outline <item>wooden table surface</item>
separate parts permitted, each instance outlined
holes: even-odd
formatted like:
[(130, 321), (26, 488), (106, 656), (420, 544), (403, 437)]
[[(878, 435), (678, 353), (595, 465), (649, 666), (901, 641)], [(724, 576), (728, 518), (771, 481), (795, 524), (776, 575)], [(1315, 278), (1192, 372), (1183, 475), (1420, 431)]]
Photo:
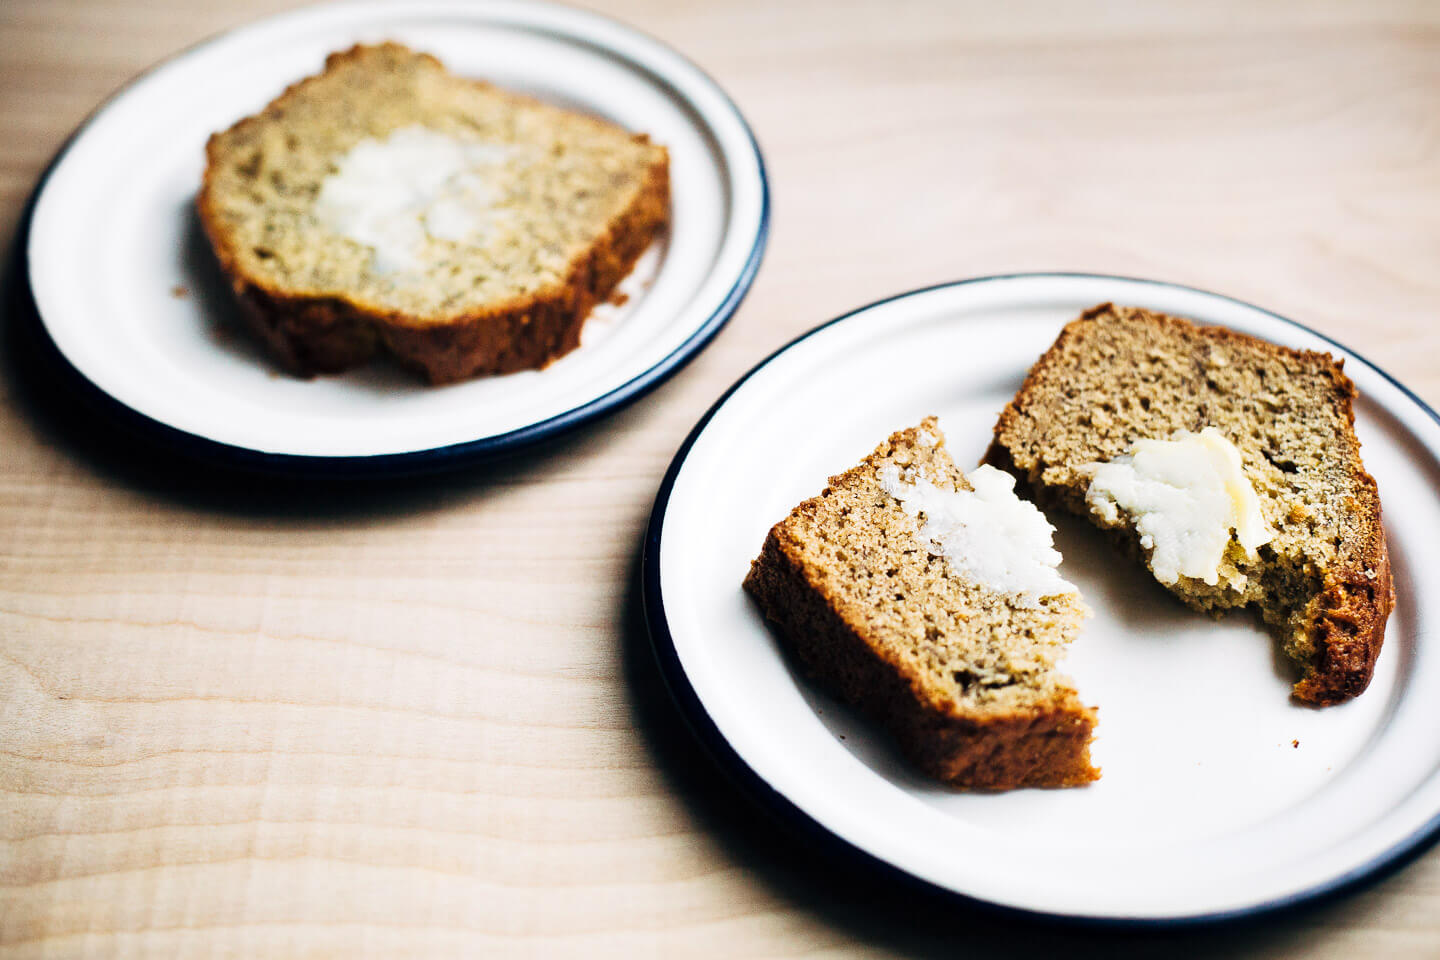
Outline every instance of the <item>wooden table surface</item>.
[[(18, 308), (6, 307), (0, 436), (0, 957), (65, 956), (1011, 956), (1028, 954), (1435, 958), (1440, 955), (1440, 852), (1432, 852), (1361, 894), (1241, 929), (1135, 935), (1043, 928), (931, 902), (828, 864), (747, 806), (703, 758), (660, 685), (638, 610), (637, 561), (643, 527), (667, 462), (705, 407), (758, 358), (804, 329), (871, 299), (952, 278), (1027, 269), (1093, 270), (1186, 282), (1266, 305), (1354, 346), (1436, 404), (1440, 390), (1440, 4), (1264, 2), (788, 5), (617, 0), (605, 10), (671, 43), (712, 73), (748, 115), (769, 162), (775, 200), (771, 247), (750, 297), (714, 345), (655, 394), (596, 427), (516, 460), (431, 481), (323, 488), (248, 483), (178, 466), (118, 438), (30, 368)], [(223, 4), (158, 0), (7, 0), (0, 11), (0, 240), (8, 249), (35, 179), (68, 132), (111, 90), (143, 67), (203, 37), (286, 3)]]

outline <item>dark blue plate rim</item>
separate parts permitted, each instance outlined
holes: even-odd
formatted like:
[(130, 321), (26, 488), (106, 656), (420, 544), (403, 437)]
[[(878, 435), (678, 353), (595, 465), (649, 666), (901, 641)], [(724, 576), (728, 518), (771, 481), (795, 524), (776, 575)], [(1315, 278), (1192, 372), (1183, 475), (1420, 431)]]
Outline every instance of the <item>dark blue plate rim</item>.
[(667, 507), (676, 480), (690, 451), (715, 415), (747, 381), (793, 347), (831, 327), (879, 306), (933, 291), (995, 281), (1055, 278), (1089, 279), (1135, 283), (1199, 293), (1249, 308), (1321, 339), (1380, 375), (1440, 425), (1440, 415), (1405, 385), (1349, 347), (1297, 321), (1242, 300), (1184, 284), (1143, 278), (1072, 271), (1042, 271), (988, 275), (941, 283), (889, 296), (849, 311), (794, 338), (755, 365), (724, 392), (696, 424), (675, 455), (659, 488), (643, 542), (641, 579), (642, 605), (653, 652), (663, 679), (686, 724), (735, 787), (773, 817), (843, 863), (957, 905), (1022, 920), (1098, 929), (1175, 929), (1237, 924), (1334, 900), (1375, 883), (1401, 869), (1440, 841), (1440, 810), (1420, 828), (1378, 856), (1338, 876), (1296, 892), (1243, 907), (1220, 911), (1163, 917), (1135, 916), (1100, 916), (1041, 911), (1001, 904), (924, 880), (834, 834), (757, 774), (724, 737), (702, 704), (680, 662), (665, 612), (660, 577), (660, 544)]
[[(29, 240), (37, 203), (56, 169), (74, 143), (113, 102), (156, 70), (221, 40), (240, 29), (296, 14), (294, 10), (231, 28), (204, 39), (154, 63), (109, 94), (66, 139), (45, 168), (29, 198), (15, 237), (19, 282), (38, 337), (36, 344), (57, 373), (75, 382), (84, 402), (108, 415), (131, 432), (175, 453), (201, 461), (258, 472), (292, 475), (379, 476), (426, 474), (514, 454), (585, 426), (626, 407), (657, 388), (702, 352), (727, 324), (751, 289), (768, 242), (771, 214), (771, 191), (764, 158), (753, 130), (733, 99), (709, 74), (670, 45), (625, 23), (580, 8), (564, 7), (580, 16), (604, 22), (646, 38), (693, 70), (729, 108), (747, 136), (760, 182), (760, 214), (752, 247), (730, 290), (705, 321), (673, 351), (623, 384), (564, 412), (504, 433), (437, 447), (375, 455), (338, 456), (274, 453), (222, 442), (166, 424), (139, 411), (103, 390), (70, 362), (48, 331), (32, 290)], [(683, 99), (693, 112), (700, 115), (688, 98)]]

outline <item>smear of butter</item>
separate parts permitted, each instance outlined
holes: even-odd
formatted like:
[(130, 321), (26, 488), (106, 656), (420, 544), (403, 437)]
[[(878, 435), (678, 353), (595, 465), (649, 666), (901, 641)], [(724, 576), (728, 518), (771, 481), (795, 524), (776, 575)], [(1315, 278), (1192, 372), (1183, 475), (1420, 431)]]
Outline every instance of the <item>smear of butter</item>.
[(361, 141), (336, 160), (336, 170), (323, 180), (314, 208), (315, 217), (327, 228), (373, 250), (372, 268), (384, 274), (419, 270), (427, 238), (460, 242), (481, 234), (497, 217), (493, 172), (514, 153), (509, 146), (463, 139), (417, 125), (398, 128), (384, 139), (370, 138)]
[(925, 518), (918, 531), (921, 542), (934, 554), (946, 556), (952, 567), (994, 590), (1011, 595), (1017, 606), (1037, 608), (1042, 597), (1076, 593), (1077, 589), (1058, 574), (1056, 568), (1063, 558), (1053, 546), (1054, 529), (1034, 505), (1015, 496), (1013, 476), (984, 464), (965, 476), (973, 490), (944, 490), (907, 469), (905, 476), (895, 464), (887, 464), (877, 472), (884, 491), (899, 501), (907, 515)]
[[(1108, 462), (1087, 464), (1080, 469), (1092, 478), (1085, 498), (1092, 511), (1106, 523), (1117, 523), (1123, 510), (1134, 524), (1142, 546), (1151, 551), (1150, 566), (1158, 581), (1171, 585), (1182, 575), (1217, 586), (1225, 553), (1233, 537), (1249, 559), (1257, 559), (1256, 549), (1275, 537), (1263, 515), (1260, 499), (1243, 471), (1240, 451), (1215, 427), (1207, 427), (1198, 433), (1180, 431), (1171, 440), (1139, 439), (1125, 453)], [(1236, 573), (1227, 579), (1232, 586), (1243, 586), (1246, 577)]]

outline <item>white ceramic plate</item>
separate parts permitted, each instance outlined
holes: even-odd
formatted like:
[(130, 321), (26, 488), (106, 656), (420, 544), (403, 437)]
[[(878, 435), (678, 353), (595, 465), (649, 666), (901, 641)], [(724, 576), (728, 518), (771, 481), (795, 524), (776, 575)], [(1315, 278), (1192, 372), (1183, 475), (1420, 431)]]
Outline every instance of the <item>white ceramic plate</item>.
[[(211, 453), (302, 467), (346, 458), (381, 466), (415, 466), (512, 448), (593, 419), (653, 387), (707, 344), (737, 306), (757, 269), (766, 233), (767, 193), (761, 157), (743, 118), (721, 90), (696, 67), (653, 39), (602, 17), (560, 6), (483, 0), (351, 3), (309, 8), (244, 27), (184, 52), (136, 80), (97, 112), (58, 157), (37, 195), (28, 241), (29, 279), (44, 329), (66, 361), (105, 396)], [(260, 109), (292, 81), (319, 71), (327, 54), (355, 43), (393, 39), (439, 56), (452, 71), (607, 117), (668, 147), (671, 156), (673, 224), (628, 280), (626, 306), (599, 308), (579, 349), (546, 369), (433, 389), (387, 364), (309, 381), (278, 375), (245, 336), (232, 335), (234, 307), (192, 211), (207, 136)]]
[[(1232, 299), (1173, 285), (1095, 276), (1028, 275), (982, 279), (925, 290), (878, 303), (815, 330), (764, 361), (711, 410), (676, 458), (656, 504), (645, 552), (645, 601), (653, 639), (668, 681), (696, 730), (762, 799), (867, 855), (945, 891), (1024, 911), (1108, 921), (1209, 920), (1276, 908), (1344, 888), (1422, 849), (1440, 825), (1440, 654), (1426, 638), (1439, 624), (1440, 422), (1419, 400), (1361, 358), (1299, 325)], [(1077, 584), (1094, 612), (1065, 663), (1084, 697), (1101, 711), (1094, 754), (1104, 778), (1086, 788), (976, 795), (949, 791), (910, 771), (878, 729), (820, 694), (794, 674), (739, 584), (770, 526), (894, 430), (938, 413), (957, 462), (979, 461), (999, 412), (1065, 322), (1106, 300), (1149, 307), (1339, 356), (1360, 389), (1356, 427), (1391, 522), (1387, 527), (1398, 602), (1370, 690), (1347, 705), (1313, 710), (1289, 700), (1290, 679), (1266, 635), (1243, 615), (1217, 623), (1183, 608), (1081, 521), (1058, 518), (1063, 574)]]

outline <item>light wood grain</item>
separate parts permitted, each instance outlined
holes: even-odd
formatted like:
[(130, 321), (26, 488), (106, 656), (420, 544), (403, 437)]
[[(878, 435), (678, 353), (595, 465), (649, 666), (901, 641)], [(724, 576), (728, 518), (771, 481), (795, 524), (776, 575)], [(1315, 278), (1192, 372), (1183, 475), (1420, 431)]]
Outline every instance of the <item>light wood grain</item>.
[[(810, 956), (1059, 954), (1432, 958), (1440, 954), (1440, 853), (1432, 852), (1367, 892), (1249, 929), (1136, 936), (1056, 931), (952, 909), (835, 868), (749, 809), (700, 754), (659, 685), (639, 616), (635, 572), (642, 528), (664, 467), (692, 423), (727, 385), (773, 347), (831, 315), (903, 289), (969, 275), (1039, 268), (1087, 269), (1188, 282), (1261, 303), (1352, 344), (1436, 404), (1440, 390), (1440, 4), (1324, 3), (774, 5), (757, 0), (711, 4), (618, 0), (605, 9), (672, 44), (712, 72), (747, 113), (768, 156), (775, 200), (772, 245), (750, 299), (715, 344), (669, 385), (595, 429), (516, 460), (439, 480), (336, 489), (238, 484), (216, 475), (170, 475), (27, 379), (8, 335), (0, 420), (0, 956)], [(111, 89), (148, 64), (210, 33), (285, 5), (117, 0), (9, 0), (0, 11), (0, 237), (9, 245), (33, 182), (66, 135)]]

